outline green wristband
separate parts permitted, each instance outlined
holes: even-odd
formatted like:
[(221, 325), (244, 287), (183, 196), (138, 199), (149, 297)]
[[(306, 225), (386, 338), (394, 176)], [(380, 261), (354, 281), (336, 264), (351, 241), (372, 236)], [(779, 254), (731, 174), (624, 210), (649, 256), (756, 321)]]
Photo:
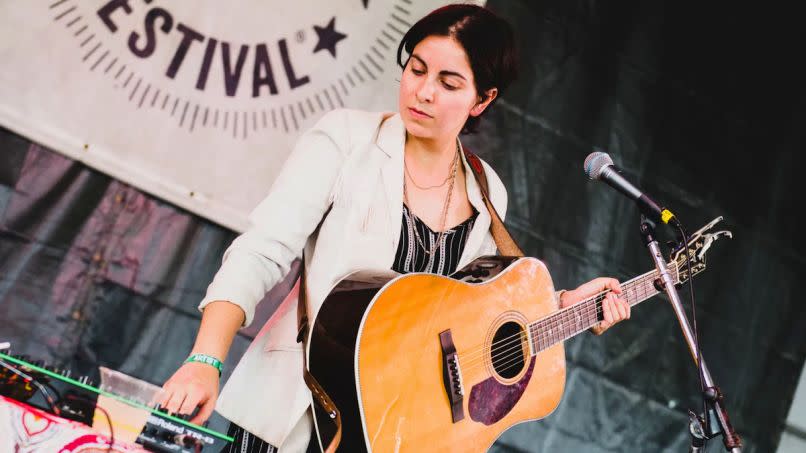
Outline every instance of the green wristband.
[(209, 355), (196, 353), (198, 354), (193, 354), (185, 360), (185, 363), (195, 362), (208, 364), (216, 368), (221, 376), (223, 369), (223, 363), (215, 357)]

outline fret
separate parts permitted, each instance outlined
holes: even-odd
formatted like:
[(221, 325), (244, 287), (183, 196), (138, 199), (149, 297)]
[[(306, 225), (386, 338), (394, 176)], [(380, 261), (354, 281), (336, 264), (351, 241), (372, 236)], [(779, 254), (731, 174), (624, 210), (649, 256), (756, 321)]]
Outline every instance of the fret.
[(558, 326), (558, 330), (557, 334), (556, 341), (559, 342), (563, 341), (566, 337), (568, 326), (567, 313), (568, 315), (569, 310), (563, 310), (560, 315), (560, 325)]
[(639, 276), (631, 285), (633, 289), (632, 293), (632, 297), (628, 298), (628, 302), (632, 305), (636, 304), (645, 296), (646, 292), (646, 283), (647, 281), (646, 276)]
[(561, 313), (556, 313), (551, 319), (551, 321), (548, 325), (547, 336), (547, 348), (554, 344), (557, 339), (557, 333), (559, 329)]
[(538, 332), (537, 337), (539, 341), (540, 339), (540, 351), (546, 349), (546, 336), (543, 332), (543, 330), (542, 326), (538, 328)]
[(538, 350), (541, 351), (545, 349), (545, 334), (544, 332), (542, 323), (538, 323), (536, 327), (538, 342)]
[(567, 310), (565, 313), (564, 318), (565, 330), (564, 328), (563, 340), (567, 339), (572, 337), (574, 333), (573, 318), (572, 314), (573, 314), (572, 310)]
[(599, 313), (601, 310), (601, 300), (597, 300), (599, 301), (595, 301), (591, 304), (592, 308), (587, 312), (588, 318), (588, 323), (589, 327), (595, 326), (599, 321)]
[(541, 351), (545, 349), (545, 345), (543, 337), (542, 329), (540, 329), (540, 326), (537, 326), (537, 330), (536, 328), (537, 334), (536, 336), (538, 343), (537, 351)]
[(565, 310), (560, 313), (558, 329), (557, 336), (557, 342), (562, 341), (566, 338), (567, 326), (568, 324), (567, 319), (567, 315), (570, 310)]
[(573, 318), (573, 326), (571, 334), (570, 333), (569, 338), (574, 336), (574, 335), (585, 327), (582, 326), (580, 309), (576, 307), (570, 313)]

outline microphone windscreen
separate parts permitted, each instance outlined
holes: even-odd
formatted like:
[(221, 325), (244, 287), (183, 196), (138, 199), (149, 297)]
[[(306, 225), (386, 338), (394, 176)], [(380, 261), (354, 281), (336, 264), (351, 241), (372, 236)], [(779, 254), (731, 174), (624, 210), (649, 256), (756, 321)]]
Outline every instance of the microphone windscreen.
[(603, 169), (608, 166), (613, 165), (613, 161), (608, 154), (600, 151), (594, 151), (588, 155), (584, 162), (584, 171), (591, 180), (599, 180)]

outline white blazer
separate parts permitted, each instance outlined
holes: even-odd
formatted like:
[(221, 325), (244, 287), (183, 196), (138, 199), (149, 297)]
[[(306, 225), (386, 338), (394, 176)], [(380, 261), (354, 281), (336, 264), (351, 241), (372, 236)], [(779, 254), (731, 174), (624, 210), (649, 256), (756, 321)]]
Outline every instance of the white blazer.
[[(288, 273), (290, 264), (305, 251), (308, 318), (312, 320), (332, 287), (344, 276), (356, 270), (390, 270), (398, 245), (402, 223), (405, 127), (398, 114), (339, 109), (328, 113), (310, 130), (301, 136), (266, 198), (250, 213), (250, 229), (236, 238), (224, 254), (223, 264), (215, 276), (199, 309), (216, 300), (230, 301), (244, 309), (246, 326), (252, 322), (256, 305), (268, 291)], [(303, 379), (303, 349), (297, 341), (297, 293), (292, 291), (246, 351), (220, 394), (216, 409), (224, 417), (279, 448), (280, 453), (305, 451), (312, 425), (310, 413), (311, 395)], [(479, 213), (467, 240), (458, 267), (463, 267), (478, 256), (496, 253), (496, 247), (489, 231), (490, 217), (471, 169), (462, 153), (469, 201)], [(505, 187), (489, 165), (483, 163), (488, 180), (490, 198), (501, 216), (505, 215), (507, 200)]]

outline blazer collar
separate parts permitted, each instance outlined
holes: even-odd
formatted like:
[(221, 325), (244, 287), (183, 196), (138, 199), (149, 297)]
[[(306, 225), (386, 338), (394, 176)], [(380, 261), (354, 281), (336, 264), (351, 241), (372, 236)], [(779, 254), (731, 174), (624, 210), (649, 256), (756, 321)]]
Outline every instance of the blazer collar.
[[(389, 218), (388, 219), (391, 237), (391, 255), (388, 262), (392, 262), (398, 246), (402, 224), (402, 219), (404, 163), (403, 159), (406, 134), (405, 126), (399, 114), (385, 114), (378, 133), (376, 144), (387, 156), (388, 160), (382, 164), (381, 170), (384, 189), (386, 193)], [(467, 240), (457, 270), (466, 265), (469, 261), (477, 256), (484, 239), (489, 231), (491, 220), (489, 212), (482, 199), (481, 192), (474, 173), (466, 159), (460, 141), (459, 145), (462, 162), (465, 170), (466, 189), (469, 201), (479, 214), (476, 219)]]
[(399, 114), (397, 113), (384, 113), (382, 117), (382, 122), (380, 126), (376, 142), (379, 148), (383, 151), (390, 157), (399, 157), (402, 163), (402, 157), (404, 149), (406, 135), (405, 126)]

